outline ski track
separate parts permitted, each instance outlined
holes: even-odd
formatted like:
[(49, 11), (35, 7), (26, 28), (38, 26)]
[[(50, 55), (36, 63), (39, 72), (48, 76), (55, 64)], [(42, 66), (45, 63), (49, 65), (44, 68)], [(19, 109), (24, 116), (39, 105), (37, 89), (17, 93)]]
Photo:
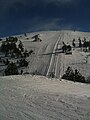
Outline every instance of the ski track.
[(50, 72), (51, 67), (53, 62), (54, 56), (55, 51), (57, 47), (57, 45), (60, 39), (60, 34), (58, 38), (58, 39), (54, 47), (52, 56), (51, 57), (50, 63), (48, 68), (46, 76), (48, 76)]
[(63, 39), (62, 39), (64, 35), (63, 36), (63, 32), (62, 31), (59, 35), (59, 36), (53, 50), (53, 54), (52, 54), (49, 66), (47, 72), (46, 76), (49, 76), (49, 73), (53, 72), (54, 74), (55, 72), (55, 78), (57, 76), (56, 74), (57, 68), (57, 66), (58, 62), (57, 64), (59, 57), (57, 56), (60, 56), (55, 53), (59, 44), (62, 44)]
[[(60, 54), (57, 54), (56, 60), (55, 73), (55, 77), (59, 78), (60, 80), (63, 73), (63, 69), (64, 59), (63, 58), (64, 54), (62, 53), (58, 53)], [(58, 45), (62, 46), (62, 43), (64, 39), (64, 33), (62, 33), (61, 39), (58, 44)], [(60, 65), (59, 63), (60, 61)]]
[(56, 54), (53, 54), (52, 54), (49, 66), (49, 68), (48, 68), (46, 76), (49, 76), (49, 73), (54, 73), (56, 78), (57, 78), (61, 79), (61, 75), (62, 76), (64, 72), (63, 68), (64, 64), (64, 54), (62, 53), (56, 53), (54, 52), (57, 52), (58, 48), (58, 45), (62, 46), (62, 43), (64, 39), (64, 34), (66, 33), (62, 32), (61, 32), (55, 45), (53, 51), (53, 53), (55, 53)]

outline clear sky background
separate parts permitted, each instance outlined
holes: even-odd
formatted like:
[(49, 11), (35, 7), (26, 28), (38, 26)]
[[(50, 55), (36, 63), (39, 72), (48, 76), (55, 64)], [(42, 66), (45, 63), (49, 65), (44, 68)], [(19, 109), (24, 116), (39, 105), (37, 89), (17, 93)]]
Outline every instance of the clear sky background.
[(90, 31), (90, 0), (0, 0), (0, 37), (3, 36), (8, 36), (12, 35), (17, 34), (28, 32), (44, 30), (56, 30), (67, 29), (85, 31)]

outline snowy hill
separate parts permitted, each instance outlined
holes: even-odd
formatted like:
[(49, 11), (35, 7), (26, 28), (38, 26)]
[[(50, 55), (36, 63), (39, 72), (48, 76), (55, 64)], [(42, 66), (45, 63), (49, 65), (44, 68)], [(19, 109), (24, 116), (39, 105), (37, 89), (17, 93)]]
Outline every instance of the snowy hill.
[[(28, 33), (20, 35), (16, 35), (15, 37), (17, 37), (23, 44), (25, 49), (29, 50), (27, 51), (33, 50), (34, 52), (28, 57), (26, 59), (29, 63), (28, 67), (22, 67), (17, 69), (20, 70), (18, 71), (23, 70), (25, 75), (9, 76), (2, 76), (4, 73), (5, 68), (6, 70), (7, 65), (4, 64), (3, 60), (5, 60), (9, 59), (10, 62), (15, 62), (15, 63), (20, 59), (15, 58), (7, 57), (1, 52), (0, 53), (0, 76), (1, 74), (0, 81), (0, 120), (90, 120), (90, 85), (88, 84), (68, 81), (66, 80), (61, 80), (60, 82), (60, 79), (65, 72), (68, 66), (72, 66), (72, 70), (77, 68), (80, 73), (86, 77), (90, 76), (90, 52), (86, 52), (82, 50), (82, 48), (77, 47), (79, 43), (78, 40), (79, 37), (82, 41), (85, 37), (88, 42), (90, 39), (90, 33), (81, 32), (73, 31), (43, 31), (45, 32)], [(63, 42), (68, 45), (68, 44), (72, 46), (72, 54), (71, 54), (65, 55), (67, 54), (61, 52), (61, 47), (62, 49)], [(74, 38), (75, 40), (76, 47), (75, 48), (71, 45)], [(32, 38), (36, 36), (37, 35), (41, 38), (36, 41)], [(54, 72), (55, 78), (48, 78), (52, 72), (53, 74)], [(3, 40), (4, 42), (6, 38), (2, 38), (2, 42), (1, 40), (0, 43), (1, 45)], [(25, 73), (30, 73), (32, 75), (26, 75)], [(36, 76), (38, 75), (43, 75), (41, 76)]]
[[(88, 77), (90, 74), (90, 52), (84, 52), (80, 49), (82, 48), (76, 48), (72, 50), (72, 55), (66, 55), (62, 53), (60, 53), (60, 47), (61, 47), (63, 42), (72, 46), (72, 42), (74, 38), (75, 40), (75, 42), (78, 47), (78, 41), (79, 37), (82, 41), (85, 37), (88, 42), (90, 39), (90, 33), (81, 32), (75, 31), (43, 31), (45, 32), (28, 33), (20, 35), (17, 35), (18, 40), (21, 40), (24, 46), (27, 50), (33, 50), (35, 54), (30, 55), (27, 59), (29, 62), (29, 64), (27, 68), (22, 68), (24, 72), (36, 74), (47, 76), (51, 75), (50, 74), (50, 73), (54, 73), (55, 77), (59, 78), (63, 75), (66, 70), (68, 66), (70, 66), (74, 69), (78, 68), (77, 69), (78, 71), (86, 77)], [(38, 34), (39, 36), (39, 38), (43, 41), (39, 42), (40, 41), (33, 42), (33, 41), (32, 37)], [(2, 72), (4, 68), (6, 67), (1, 64), (0, 68)], [(12, 61), (14, 60), (9, 59)], [(3, 40), (5, 39), (4, 37)], [(2, 76), (2, 73), (1, 74)]]

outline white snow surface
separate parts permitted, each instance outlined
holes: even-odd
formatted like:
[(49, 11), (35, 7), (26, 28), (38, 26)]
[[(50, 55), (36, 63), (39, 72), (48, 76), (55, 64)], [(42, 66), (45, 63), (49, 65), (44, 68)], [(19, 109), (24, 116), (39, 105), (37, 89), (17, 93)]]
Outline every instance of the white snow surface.
[[(23, 68), (24, 72), (33, 73), (35, 73), (40, 75), (49, 76), (52, 71), (55, 75), (55, 77), (60, 79), (60, 78), (65, 72), (68, 66), (71, 66), (73, 70), (77, 68), (80, 73), (84, 76), (86, 77), (90, 76), (90, 52), (86, 52), (86, 53), (81, 50), (81, 48), (76, 48), (72, 50), (72, 55), (66, 55), (60, 52), (59, 48), (63, 47), (62, 46), (62, 42), (64, 42), (72, 46), (72, 42), (74, 38), (75, 40), (75, 42), (78, 47), (78, 38), (80, 37), (81, 40), (85, 39), (83, 38), (85, 37), (88, 42), (90, 39), (90, 33), (86, 32), (72, 31), (66, 30), (62, 31), (64, 30), (61, 31), (43, 31), (31, 33), (26, 33), (27, 36), (23, 35), (25, 34), (20, 35), (16, 35), (16, 37), (23, 42), (24, 46), (27, 50), (33, 50), (35, 54), (29, 55), (31, 56), (26, 59), (30, 62), (29, 63), (28, 68)], [(31, 42), (34, 40), (30, 38), (37, 34), (39, 34), (40, 39), (42, 39), (42, 41), (40, 42)], [(2, 68), (5, 66), (1, 66), (0, 69), (2, 72)], [(3, 40), (5, 39), (4, 37)]]
[(63, 81), (59, 81), (59, 79), (49, 79), (45, 77), (41, 76), (21, 75), (23, 76), (18, 75), (20, 76), (10, 76), (0, 77), (0, 120), (90, 120), (90, 85), (86, 84), (62, 80)]
[[(45, 77), (41, 76), (21, 75), (23, 76), (8, 76), (0, 77), (0, 120), (90, 120), (90, 85), (81, 83), (74, 82), (63, 80), (60, 81), (60, 78), (64, 73), (68, 66), (70, 66), (74, 69), (77, 68), (82, 75), (87, 76), (85, 77), (90, 76), (90, 53), (88, 52), (86, 53), (81, 51), (81, 49), (77, 48), (72, 50), (72, 55), (66, 55), (60, 52), (59, 48), (63, 45), (62, 44), (63, 40), (66, 44), (68, 44), (72, 45), (72, 41), (75, 37), (76, 41), (75, 41), (77, 45), (78, 43), (78, 39), (80, 36), (81, 40), (83, 40), (85, 36), (88, 42), (90, 39), (90, 33), (81, 32), (75, 31), (42, 31), (44, 32), (28, 33), (26, 38), (24, 34), (16, 36), (18, 37), (18, 39), (22, 41), (26, 49), (30, 50), (33, 49), (35, 54), (33, 54), (26, 59), (30, 62), (28, 68), (23, 68), (24, 72), (26, 72), (33, 73), (33, 72), (37, 73), (41, 75), (48, 76), (52, 71), (55, 75), (55, 79), (49, 79)], [(30, 38), (37, 34), (40, 34), (40, 38), (43, 41), (39, 42), (31, 42), (34, 41)], [(0, 65), (0, 70), (5, 69), (3, 65)], [(3, 40), (5, 39), (4, 37)]]

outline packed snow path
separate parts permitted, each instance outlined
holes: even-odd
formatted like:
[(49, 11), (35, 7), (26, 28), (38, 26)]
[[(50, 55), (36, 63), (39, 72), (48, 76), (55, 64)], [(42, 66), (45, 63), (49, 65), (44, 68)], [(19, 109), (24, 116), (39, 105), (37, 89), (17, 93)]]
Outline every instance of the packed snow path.
[(75, 83), (67, 81), (59, 81), (57, 78), (56, 80), (54, 79), (51, 80), (44, 77), (36, 76), (31, 76), (28, 75), (24, 76), (16, 76), (4, 77), (0, 77), (0, 120), (90, 120), (90, 85), (78, 83)]
[[(46, 76), (49, 76), (52, 72), (55, 76), (56, 77), (60, 77), (56, 75), (58, 75), (57, 72), (58, 74), (58, 70), (59, 72), (60, 70), (59, 75), (61, 74), (61, 70), (57, 68), (59, 67), (57, 66), (60, 65), (60, 67), (62, 66), (60, 64), (63, 63), (61, 60), (62, 56), (58, 54), (56, 54), (56, 50), (58, 49), (58, 45), (62, 45), (63, 38), (64, 34), (62, 33), (61, 32), (56, 43), (53, 50), (52, 55), (50, 62), (49, 68), (48, 68)], [(60, 63), (59, 65), (58, 63), (60, 60)]]

